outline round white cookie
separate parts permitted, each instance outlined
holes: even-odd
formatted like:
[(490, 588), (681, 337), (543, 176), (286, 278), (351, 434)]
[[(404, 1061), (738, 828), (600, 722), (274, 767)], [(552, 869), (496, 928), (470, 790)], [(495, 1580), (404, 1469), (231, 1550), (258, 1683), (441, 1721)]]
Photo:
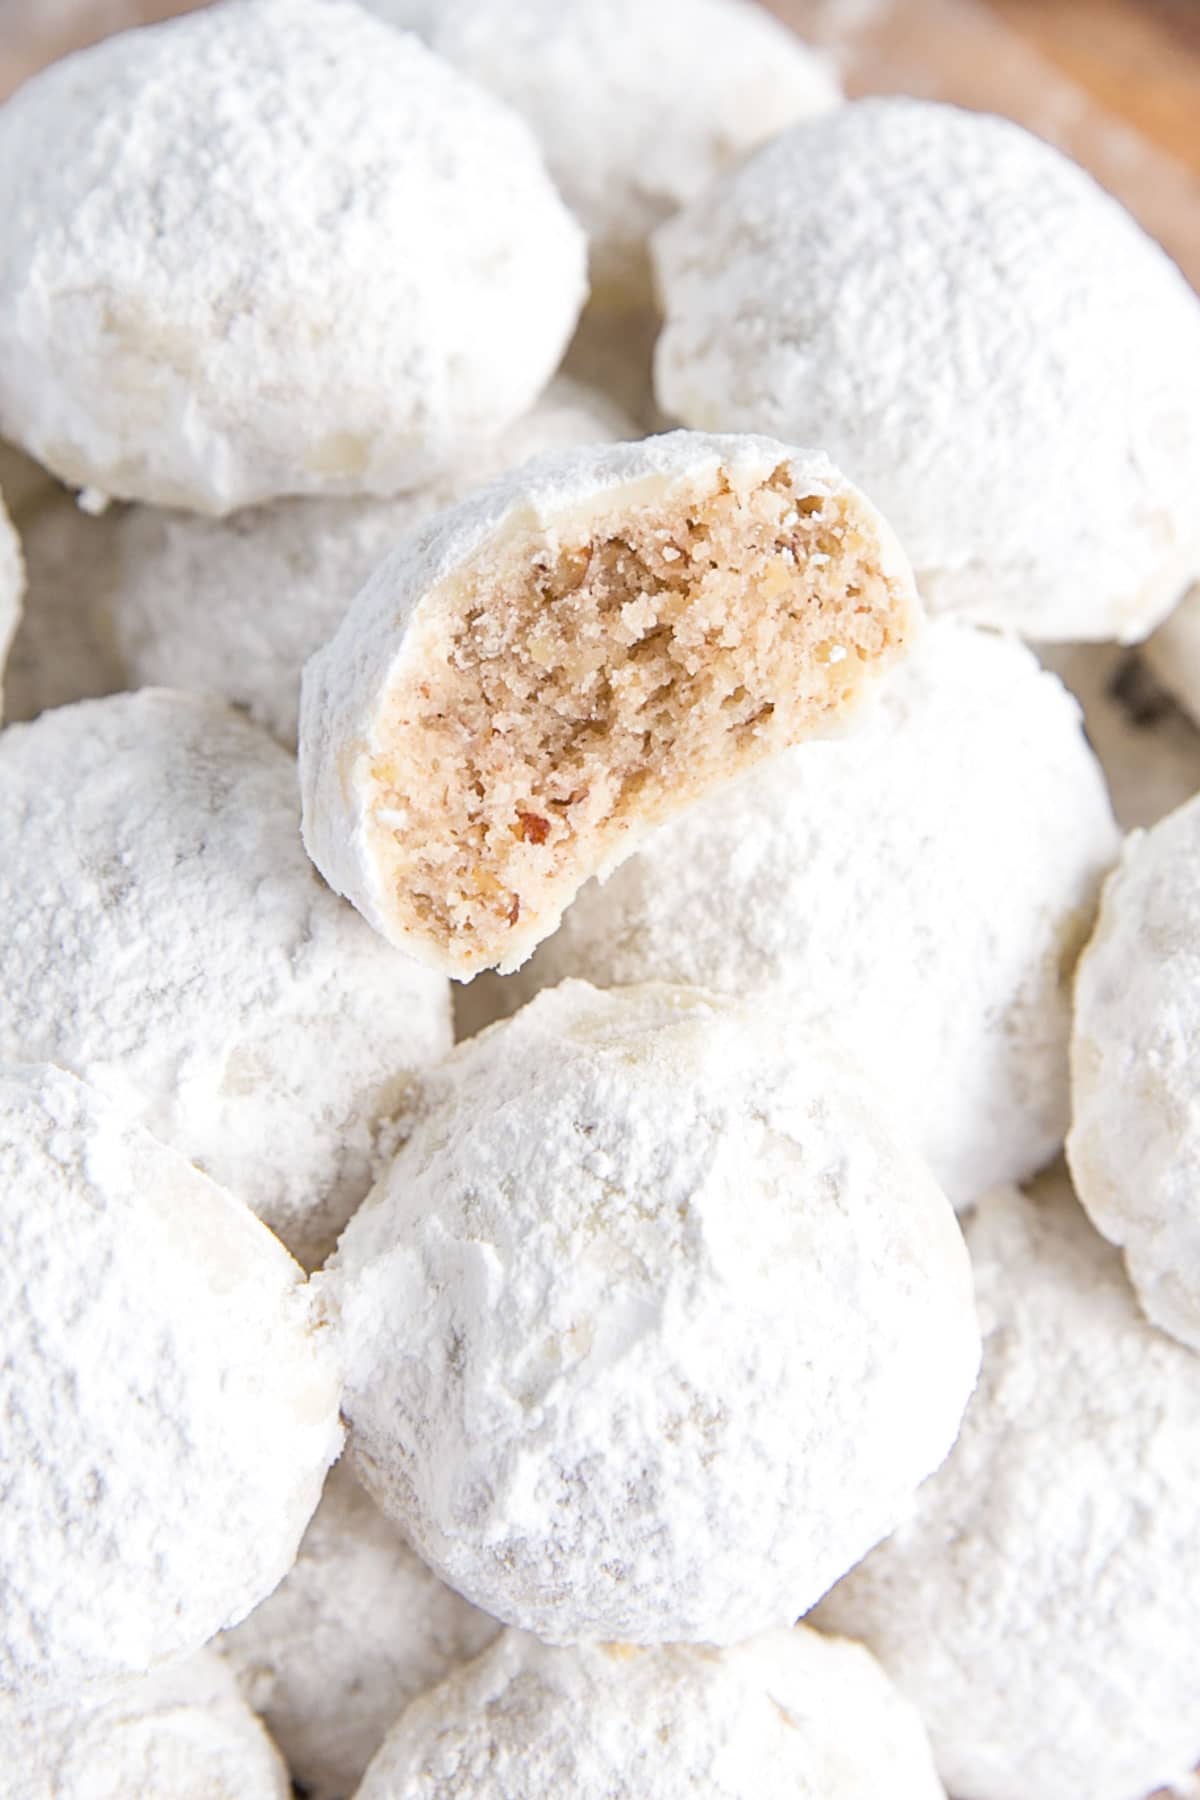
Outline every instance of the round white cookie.
[(385, 494), (418, 484), (449, 464), (467, 440), (496, 431), (527, 408), (557, 365), (584, 296), (584, 237), (554, 191), (529, 128), (491, 96), (348, 0), (243, 0), (113, 38), (55, 64), (24, 85), (0, 113), (0, 214), (8, 222), (0, 281), (0, 429), (66, 481), (105, 494), (218, 514), (286, 493)]
[(266, 1597), (289, 1568), (340, 1443), (338, 1363), (331, 1335), (294, 1259), (239, 1201), (127, 1119), (117, 1106), (64, 1071), (44, 1065), (0, 1065), (0, 1309), (6, 1337), (0, 1396), (4, 1430), (4, 1503), (0, 1511), (0, 1699), (61, 1700), (192, 1651)]
[(263, 1716), (309, 1800), (348, 1800), (401, 1708), (487, 1644), (500, 1626), (440, 1582), (399, 1536), (341, 1462), (331, 1472), (292, 1569), (272, 1595), (216, 1643), (253, 1710)]
[(758, 430), (825, 447), (878, 501), (905, 544), (927, 605), (1039, 639), (1136, 639), (1148, 633), (1200, 569), (1200, 302), (1171, 260), (1085, 172), (1013, 123), (914, 99), (859, 101), (782, 135), (661, 229), (655, 245), (667, 322), (657, 350), (657, 394), (667, 413), (701, 429)]
[(1200, 725), (1200, 583), (1191, 589), (1145, 643), (1144, 653), (1150, 668), (1196, 724)]
[(805, 46), (796, 35), (748, 0), (510, 0), (365, 0), (378, 16), (421, 34), (436, 52), (505, 101), (529, 123), (560, 192), (588, 233), (593, 294), (601, 305), (633, 305), (650, 295), (647, 240), (655, 227), (753, 148), (794, 122), (837, 105), (841, 94), (831, 63)]
[(1075, 983), (1075, 1019), (1071, 1053), (1073, 1118), (1067, 1148), (1078, 1196), (1101, 1233), (1124, 1251), (1129, 1277), (1149, 1319), (1200, 1351), (1200, 802), (1199, 795), (1147, 831), (1127, 838), (1120, 864), (1106, 884), (1094, 933), (1081, 959)]
[(948, 619), (935, 622), (856, 731), (836, 741), (804, 745), (661, 828), (605, 883), (586, 886), (554, 935), (510, 983), (489, 982), (493, 1007), (510, 1009), (532, 993), (573, 974), (605, 987), (660, 978), (781, 1003), (798, 1019), (818, 1013), (849, 1044), (958, 1206), (998, 1181), (1030, 1175), (1055, 1153), (1067, 1128), (1071, 970), (1092, 917), (1098, 886), (1120, 848), (1100, 770), (1081, 733), (1078, 708), (1024, 646)]
[(458, 1051), (427, 1079), (410, 1138), (343, 1236), (324, 1283), (343, 1320), (349, 1374), (343, 1405), (359, 1476), (437, 1574), (490, 1613), (554, 1643), (601, 1641), (730, 1643), (795, 1618), (899, 1520), (922, 1480), (948, 1452), (975, 1375), (978, 1345), (967, 1262), (953, 1212), (922, 1166), (878, 1124), (869, 1090), (823, 1038), (794, 1042), (783, 1021), (664, 985), (607, 994), (569, 982)]
[[(111, 640), (127, 686), (162, 685), (212, 691), (239, 705), (290, 749), (295, 747), (301, 671), (305, 662), (334, 633), (356, 592), (397, 543), (426, 519), (502, 471), (547, 451), (638, 435), (633, 423), (595, 392), (560, 378), (532, 411), (496, 439), (459, 459), (450, 474), (412, 493), (386, 499), (285, 499), (222, 521), (146, 507), (126, 510), (112, 528), (114, 561), (77, 589), (95, 630)], [(42, 596), (36, 590), (26, 612), (32, 616)]]
[(316, 876), (299, 841), (295, 762), (266, 736), (213, 698), (150, 690), (58, 709), (0, 734), (0, 1056), (67, 1066), (247, 1201), (307, 1265), (320, 1262), (370, 1183), (416, 1072), (446, 1051), (451, 1037), (448, 983), (393, 954)]
[(300, 760), (306, 846), (320, 870), (390, 940), (424, 963), (466, 979), (490, 966), (514, 969), (551, 932), (584, 880), (626, 858), (651, 826), (780, 748), (838, 726), (911, 645), (920, 620), (910, 569), (886, 522), (823, 456), (765, 440), (676, 433), (631, 444), (604, 445), (548, 456), (504, 477), (440, 515), (398, 547), (356, 598), (331, 642), (306, 665), (301, 701)]
[(130, 1685), (109, 1703), (19, 1710), (0, 1703), (0, 1728), (4, 1742), (6, 1792), (12, 1800), (228, 1800), (291, 1800), (292, 1786), (281, 1757), (239, 1693), (230, 1673), (212, 1652), (205, 1652)]
[(939, 1771), (950, 1792), (974, 1800), (1134, 1800), (1183, 1776), (1200, 1758), (1200, 1651), (1193, 1598), (1200, 1565), (1194, 1502), (1200, 1478), (1200, 1360), (1145, 1323), (1115, 1255), (1092, 1229), (1057, 1172), (1028, 1197), (1008, 1188), (988, 1196), (965, 1224), (985, 1341), (981, 1375), (954, 1451), (918, 1497), (913, 1516), (826, 1597), (813, 1622), (864, 1641), (919, 1710), (929, 1731)]
[(592, 1800), (635, 1794), (651, 1800), (858, 1800), (944, 1800), (921, 1722), (862, 1648), (801, 1629), (774, 1631), (724, 1651), (676, 1645), (644, 1650), (618, 1644), (552, 1649), (519, 1632), (507, 1631), (483, 1655), (407, 1707), (368, 1772), (356, 1800)]
[(7, 656), (21, 615), (25, 580), (21, 546), (0, 494), (0, 717), (3, 717), (4, 688)]

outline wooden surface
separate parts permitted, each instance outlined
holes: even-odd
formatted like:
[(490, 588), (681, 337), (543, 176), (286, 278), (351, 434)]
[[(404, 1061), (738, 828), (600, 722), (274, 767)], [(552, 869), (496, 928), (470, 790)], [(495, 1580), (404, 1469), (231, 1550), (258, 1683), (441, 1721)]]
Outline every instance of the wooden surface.
[[(1200, 286), (1200, 0), (765, 0), (776, 13), (833, 50), (852, 93), (908, 91), (940, 97), (1014, 116), (1082, 161), (1144, 221)], [(0, 95), (9, 90), (43, 61), (121, 24), (162, 16), (199, 0), (0, 0)]]

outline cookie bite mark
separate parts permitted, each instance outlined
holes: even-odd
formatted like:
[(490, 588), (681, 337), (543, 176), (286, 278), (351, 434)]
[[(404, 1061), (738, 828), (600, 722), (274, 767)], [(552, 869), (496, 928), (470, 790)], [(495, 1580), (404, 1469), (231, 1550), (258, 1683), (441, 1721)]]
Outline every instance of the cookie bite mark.
[[(321, 766), (345, 753), (340, 729), (330, 723), (319, 674), (307, 695), (306, 792), (334, 792), (361, 867), (347, 883), (336, 846), (325, 847), (313, 803), (308, 806), (309, 849), (327, 876), (353, 898), (391, 940), (461, 977), (519, 965), (554, 927), (582, 882), (622, 861), (649, 828), (772, 753), (840, 724), (875, 677), (903, 655), (913, 635), (917, 605), (907, 566), (875, 510), (823, 459), (762, 441), (680, 435), (543, 465), (541, 484), (467, 503), (493, 512), (471, 548), (416, 598), (399, 641), (378, 644), (391, 665), (355, 729), (361, 746), (337, 795)], [(370, 628), (362, 615), (379, 597), (369, 589), (323, 657), (331, 684), (339, 657), (363, 665)], [(407, 578), (399, 557), (372, 584), (395, 590)], [(461, 508), (440, 523), (448, 541), (463, 533)]]

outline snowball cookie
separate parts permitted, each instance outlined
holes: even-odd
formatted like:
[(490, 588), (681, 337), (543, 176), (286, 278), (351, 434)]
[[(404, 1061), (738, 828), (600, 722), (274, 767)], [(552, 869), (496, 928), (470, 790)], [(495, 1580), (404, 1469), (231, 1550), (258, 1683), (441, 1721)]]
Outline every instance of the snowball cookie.
[(163, 1670), (123, 1690), (117, 1699), (100, 1706), (69, 1706), (19, 1712), (0, 1704), (8, 1800), (290, 1800), (292, 1785), (278, 1752), (238, 1692), (231, 1674), (216, 1655), (203, 1651), (185, 1663)]
[(1130, 1280), (1149, 1319), (1195, 1349), (1200, 1349), (1200, 980), (1200, 799), (1199, 795), (1148, 831), (1133, 833), (1126, 841), (1120, 864), (1105, 886), (1096, 928), (1078, 967), (1071, 1058), (1073, 1116), (1067, 1152), (1079, 1196), (1097, 1228), (1124, 1252)]
[(106, 494), (217, 514), (285, 493), (390, 493), (419, 483), (450, 463), (465, 440), (497, 430), (527, 408), (559, 362), (584, 294), (585, 241), (551, 185), (529, 128), (486, 93), (348, 0), (243, 0), (111, 39), (55, 64), (21, 88), (0, 113), (0, 213), (7, 225), (0, 265), (0, 430), (69, 482)]
[(1141, 638), (1200, 570), (1200, 302), (1171, 260), (1085, 172), (1013, 123), (927, 102), (893, 98), (854, 104), (783, 135), (662, 229), (655, 243), (667, 323), (656, 356), (658, 395), (667, 413), (699, 428), (761, 430), (826, 447), (879, 502), (907, 548), (926, 604), (1040, 639)]
[(331, 1335), (295, 1261), (240, 1202), (126, 1118), (109, 1100), (59, 1068), (0, 1064), (0, 1315), (5, 1321), (5, 1359), (0, 1369), (0, 1415), (5, 1418), (0, 1526), (0, 1699), (71, 1699), (87, 1685), (137, 1673), (199, 1647), (266, 1597), (290, 1567), (340, 1441), (338, 1368)]
[(378, 16), (420, 33), (438, 53), (512, 106), (532, 126), (560, 192), (587, 231), (593, 292), (600, 304), (633, 305), (650, 295), (647, 237), (657, 225), (750, 150), (790, 124), (836, 105), (841, 94), (830, 64), (749, 0), (512, 0), (365, 0)]
[(1191, 589), (1147, 641), (1145, 648), (1146, 659), (1152, 671), (1196, 723), (1200, 725), (1200, 584)]
[(725, 1651), (680, 1646), (644, 1650), (617, 1644), (551, 1649), (522, 1633), (507, 1630), (487, 1652), (408, 1707), (369, 1770), (357, 1800), (598, 1800), (633, 1795), (665, 1800), (880, 1800), (944, 1800), (922, 1725), (863, 1648), (802, 1629), (774, 1631)]
[(448, 983), (394, 956), (316, 877), (299, 842), (295, 762), (254, 727), (213, 699), (150, 690), (50, 711), (32, 724), (5, 728), (0, 743), (0, 1056), (67, 1066), (247, 1201), (304, 1262), (319, 1263), (374, 1177), (373, 1163), (418, 1070), (448, 1049), (451, 1040)]
[[(21, 547), (0, 495), (0, 684), (2, 684), (8, 651), (20, 617), (25, 581)], [(3, 698), (3, 689), (0, 685), (0, 702)]]
[(1133, 649), (1110, 644), (1039, 645), (1038, 660), (1058, 674), (1082, 707), (1086, 733), (1104, 772), (1115, 816), (1125, 830), (1153, 824), (1200, 790), (1200, 733), (1166, 690), (1149, 664), (1146, 645)]
[(288, 499), (220, 521), (152, 508), (126, 509), (115, 529), (116, 562), (109, 579), (90, 587), (111, 619), (110, 633), (130, 686), (162, 684), (214, 691), (246, 710), (288, 748), (295, 748), (301, 670), (307, 658), (333, 634), (353, 596), (397, 542), (418, 524), (498, 473), (544, 451), (638, 435), (634, 424), (598, 394), (560, 379), (533, 411), (494, 440), (461, 459), (449, 475), (411, 494), (380, 500)]
[(610, 995), (569, 982), (457, 1051), (425, 1081), (411, 1137), (343, 1236), (326, 1282), (345, 1329), (349, 1375), (344, 1403), (355, 1464), (365, 1484), (434, 1570), (478, 1606), (553, 1643), (601, 1640), (731, 1642), (795, 1618), (897, 1522), (921, 1479), (946, 1455), (975, 1375), (978, 1346), (967, 1260), (952, 1212), (925, 1170), (879, 1126), (870, 1092), (822, 1038), (787, 1035), (763, 1013), (660, 985)]
[(241, 1624), (216, 1641), (252, 1707), (263, 1715), (309, 1800), (348, 1800), (403, 1705), (489, 1643), (500, 1627), (440, 1582), (418, 1559), (353, 1478), (344, 1462), (332, 1470), (295, 1564), (279, 1588)]
[(96, 517), (82, 510), (69, 491), (55, 484), (19, 519), (28, 579), (23, 614), (11, 647), (5, 681), (5, 718), (27, 722), (47, 709), (119, 691), (134, 684), (114, 641), (109, 602), (123, 582), (122, 537), (132, 509), (113, 506)]
[(1144, 1322), (1115, 1255), (1095, 1234), (1057, 1173), (1028, 1198), (1009, 1188), (989, 1195), (965, 1223), (984, 1335), (983, 1368), (956, 1447), (943, 1468), (921, 1491), (912, 1517), (826, 1598), (813, 1621), (864, 1641), (923, 1714), (945, 1786), (961, 1800), (1136, 1800), (1188, 1770), (1200, 1757), (1200, 1645), (1195, 1628), (1195, 1589), (1199, 1562), (1194, 1501), (1200, 1479), (1200, 1361)]
[(571, 974), (606, 987), (658, 978), (779, 1002), (797, 1017), (824, 1013), (904, 1121), (950, 1198), (962, 1206), (999, 1180), (1032, 1173), (1057, 1151), (1067, 1127), (1071, 970), (1091, 919), (1100, 882), (1120, 847), (1099, 769), (1080, 731), (1078, 708), (1024, 646), (948, 619), (934, 623), (856, 734), (803, 746), (658, 831), (604, 886), (589, 884), (535, 958), (493, 1002), (510, 1006)]
[(650, 826), (764, 757), (843, 720), (879, 675), (905, 654), (919, 621), (910, 570), (885, 521), (823, 456), (755, 438), (710, 438), (682, 432), (637, 443), (594, 447), (539, 460), (470, 497), (400, 545), (356, 598), (331, 642), (306, 666), (301, 705), (300, 756), (305, 842), (320, 871), (391, 941), (422, 962), (466, 979), (488, 966), (517, 967), (553, 929), (582, 882), (625, 858)]

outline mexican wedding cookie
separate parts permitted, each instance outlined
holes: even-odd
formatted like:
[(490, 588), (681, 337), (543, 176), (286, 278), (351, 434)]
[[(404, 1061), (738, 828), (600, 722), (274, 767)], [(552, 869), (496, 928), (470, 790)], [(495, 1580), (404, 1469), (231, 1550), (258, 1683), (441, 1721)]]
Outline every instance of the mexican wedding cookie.
[(913, 1516), (827, 1597), (814, 1621), (864, 1641), (922, 1713), (942, 1779), (959, 1800), (1136, 1800), (1185, 1776), (1200, 1758), (1200, 1646), (1195, 1627), (1195, 1592), (1200, 1570), (1194, 1503), (1200, 1477), (1200, 1359), (1145, 1323), (1114, 1253), (1094, 1232), (1058, 1174), (1038, 1183), (1036, 1199), (1005, 1188), (986, 1198), (966, 1223), (984, 1338), (982, 1373), (954, 1451), (918, 1497)]
[[(445, 476), (411, 493), (384, 499), (290, 499), (242, 512), (225, 521), (147, 507), (124, 509), (110, 526), (111, 562), (75, 579), (74, 604), (95, 635), (110, 639), (129, 686), (162, 684), (214, 692), (239, 705), (290, 749), (295, 747), (301, 673), (305, 662), (336, 630), (353, 596), (407, 532), (497, 474), (548, 450), (637, 436), (633, 423), (596, 393), (568, 380), (557, 380), (533, 411), (500, 435), (460, 458)], [(26, 622), (46, 613), (46, 634), (67, 595), (61, 587), (32, 582)], [(109, 522), (111, 514), (85, 522), (92, 543)], [(86, 535), (74, 527), (76, 544)]]
[(436, 52), (513, 107), (534, 130), (560, 193), (587, 230), (593, 295), (603, 305), (633, 305), (650, 295), (647, 239), (655, 227), (750, 150), (797, 120), (832, 108), (841, 97), (831, 67), (787, 29), (745, 0), (508, 0), (365, 0), (380, 17), (420, 33)]
[(684, 1646), (642, 1649), (614, 1644), (565, 1650), (549, 1648), (524, 1634), (508, 1630), (489, 1651), (408, 1707), (369, 1770), (356, 1800), (608, 1800), (624, 1795), (656, 1800), (880, 1800), (945, 1800), (918, 1715), (892, 1688), (866, 1650), (801, 1629), (775, 1631), (721, 1652)]
[(434, 1570), (478, 1606), (549, 1641), (732, 1642), (795, 1618), (898, 1521), (923, 1477), (946, 1455), (975, 1375), (978, 1344), (967, 1261), (953, 1213), (923, 1167), (879, 1127), (869, 1092), (822, 1039), (793, 1041), (763, 1015), (657, 985), (610, 995), (570, 982), (460, 1049), (427, 1079), (410, 1138), (344, 1235), (323, 1283), (344, 1324), (349, 1374), (344, 1402), (354, 1462), (366, 1485)]
[(535, 462), (444, 513), (400, 547), (356, 598), (333, 640), (306, 667), (301, 705), (300, 750), (305, 842), (319, 869), (387, 938), (427, 964), (466, 979), (488, 966), (517, 967), (552, 929), (587, 876), (621, 862), (651, 825), (776, 750), (842, 722), (881, 672), (903, 656), (919, 622), (910, 570), (886, 523), (824, 457), (763, 440), (675, 434), (634, 444), (602, 446)]
[(141, 1123), (240, 1195), (308, 1265), (320, 1262), (365, 1191), (418, 1070), (445, 1052), (451, 1039), (448, 983), (394, 955), (316, 876), (299, 843), (295, 761), (254, 727), (212, 698), (149, 690), (57, 709), (0, 734), (0, 1057), (57, 1062), (93, 1083)]
[(822, 447), (855, 474), (888, 516), (911, 558), (925, 603), (1038, 639), (1137, 639), (1152, 629), (1200, 567), (1200, 301), (1167, 255), (1079, 168), (1013, 123), (922, 101), (894, 99), (857, 102), (786, 133), (699, 198), (655, 239), (666, 323), (656, 354), (658, 398), (668, 414), (701, 429), (765, 431)]
[(231, 1674), (212, 1652), (203, 1652), (185, 1662), (125, 1687), (119, 1697), (105, 1704), (18, 1710), (0, 1702), (0, 1739), (4, 1746), (8, 1800), (238, 1800), (291, 1800), (292, 1786), (281, 1757), (238, 1692)]
[(390, 493), (419, 483), (447, 464), (465, 441), (498, 429), (527, 408), (558, 363), (584, 296), (585, 241), (551, 185), (528, 127), (489, 95), (349, 0), (241, 0), (109, 39), (43, 71), (0, 110), (0, 214), (7, 223), (0, 269), (0, 429), (69, 483), (110, 495), (217, 513), (287, 493)]
[(333, 1468), (292, 1570), (267, 1600), (217, 1643), (251, 1706), (265, 1719), (308, 1800), (348, 1800), (403, 1705), (483, 1648), (500, 1627), (439, 1581), (406, 1544), (341, 1462)]
[(1120, 865), (1105, 885), (1098, 922), (1077, 971), (1072, 1049), (1072, 1121), (1067, 1151), (1080, 1199), (1103, 1236), (1124, 1250), (1130, 1280), (1150, 1320), (1200, 1351), (1200, 796), (1146, 831), (1127, 838)]
[(3, 681), (8, 651), (19, 622), (24, 584), (24, 573), (20, 545), (1, 496), (0, 498), (0, 717), (3, 717)]
[(4, 1419), (4, 1498), (0, 1522), (0, 1701), (64, 1699), (196, 1649), (267, 1595), (289, 1568), (340, 1442), (338, 1369), (330, 1338), (294, 1260), (241, 1203), (125, 1118), (106, 1099), (65, 1072), (42, 1065), (0, 1065), (0, 1315), (5, 1321), (5, 1360), (0, 1371), (0, 1414)]
[(817, 1014), (849, 1046), (958, 1206), (998, 1181), (1030, 1175), (1057, 1151), (1067, 1128), (1071, 975), (1099, 890), (1120, 848), (1101, 773), (1081, 733), (1077, 706), (1023, 645), (951, 620), (935, 621), (857, 731), (833, 742), (803, 745), (658, 830), (606, 883), (586, 886), (556, 932), (510, 983), (490, 980), (496, 1005), (510, 1005), (570, 975), (607, 987), (660, 978), (781, 1005), (797, 1020)]

